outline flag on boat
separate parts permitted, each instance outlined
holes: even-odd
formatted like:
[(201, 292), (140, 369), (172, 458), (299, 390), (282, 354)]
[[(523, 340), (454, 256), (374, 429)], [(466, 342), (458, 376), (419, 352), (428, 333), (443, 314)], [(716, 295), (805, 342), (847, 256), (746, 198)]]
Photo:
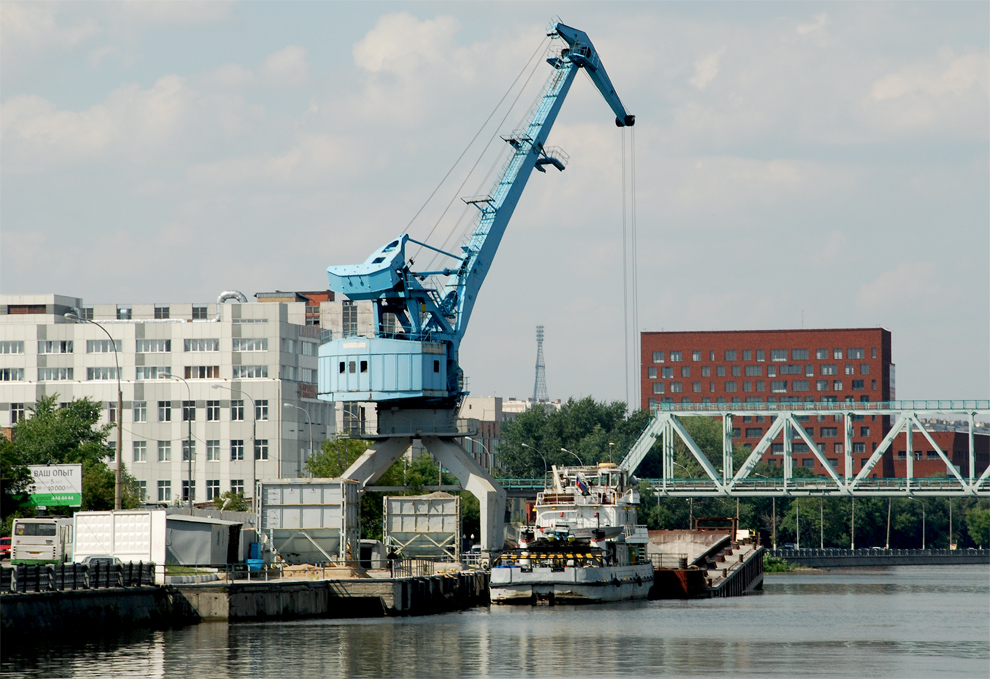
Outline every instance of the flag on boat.
[(588, 486), (581, 477), (579, 474), (575, 478), (575, 484), (579, 491), (584, 495), (589, 494), (589, 490)]

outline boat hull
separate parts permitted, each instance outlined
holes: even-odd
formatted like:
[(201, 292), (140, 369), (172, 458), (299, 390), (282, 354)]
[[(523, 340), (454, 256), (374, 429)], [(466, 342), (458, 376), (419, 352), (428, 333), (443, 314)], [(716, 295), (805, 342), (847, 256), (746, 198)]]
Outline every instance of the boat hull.
[(490, 583), (490, 597), (493, 604), (533, 604), (543, 602), (556, 604), (609, 602), (647, 598), (653, 582), (653, 569), (651, 564), (592, 567), (569, 567), (559, 570), (548, 567), (533, 567), (530, 571), (517, 567), (497, 567), (492, 569)]

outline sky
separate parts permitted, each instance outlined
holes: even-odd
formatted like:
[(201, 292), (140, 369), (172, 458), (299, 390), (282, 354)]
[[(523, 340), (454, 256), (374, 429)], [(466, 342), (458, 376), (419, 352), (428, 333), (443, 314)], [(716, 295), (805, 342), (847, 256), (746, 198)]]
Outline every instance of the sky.
[[(588, 77), (578, 76), (548, 141), (571, 155), (566, 171), (534, 174), (510, 222), (462, 343), (461, 360), (472, 394), (524, 398), (533, 394), (537, 325), (545, 325), (546, 380), (550, 396), (622, 400), (639, 390), (625, 378), (626, 294), (631, 296), (629, 246), (635, 222), (638, 328), (643, 331), (876, 327), (891, 329), (899, 399), (990, 398), (990, 8), (987, 2), (702, 3), (380, 2), (4, 2), (0, 3), (0, 292), (69, 294), (93, 303), (211, 302), (221, 291), (326, 290), (326, 266), (358, 263), (407, 228), (412, 237), (453, 249), (472, 216), (457, 197), (487, 192), (502, 144), (496, 136), (516, 128), (552, 69), (532, 60), (553, 17), (588, 33), (636, 126), (625, 137)], [(531, 79), (499, 130), (499, 102), (520, 74)], [(488, 140), (495, 140), (473, 174), (467, 174)]]

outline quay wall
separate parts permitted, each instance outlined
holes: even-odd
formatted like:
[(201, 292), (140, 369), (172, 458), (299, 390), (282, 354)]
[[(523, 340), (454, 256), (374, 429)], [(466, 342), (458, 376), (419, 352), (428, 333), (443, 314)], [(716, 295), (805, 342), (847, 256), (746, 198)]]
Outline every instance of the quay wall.
[(889, 550), (824, 548), (826, 549), (806, 549), (780, 549), (769, 552), (773, 556), (782, 558), (789, 562), (803, 566), (817, 568), (903, 566), (912, 566), (990, 564), (990, 549), (966, 550), (926, 549), (897, 549)]

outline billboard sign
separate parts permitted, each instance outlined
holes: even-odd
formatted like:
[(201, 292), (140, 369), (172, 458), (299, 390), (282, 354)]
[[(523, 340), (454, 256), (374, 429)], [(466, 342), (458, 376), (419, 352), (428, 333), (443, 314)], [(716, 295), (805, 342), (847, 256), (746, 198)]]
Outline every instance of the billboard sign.
[(79, 507), (82, 503), (82, 464), (65, 464), (63, 465), (29, 465), (34, 482), (29, 489), (31, 503), (36, 506), (44, 507), (61, 506)]

